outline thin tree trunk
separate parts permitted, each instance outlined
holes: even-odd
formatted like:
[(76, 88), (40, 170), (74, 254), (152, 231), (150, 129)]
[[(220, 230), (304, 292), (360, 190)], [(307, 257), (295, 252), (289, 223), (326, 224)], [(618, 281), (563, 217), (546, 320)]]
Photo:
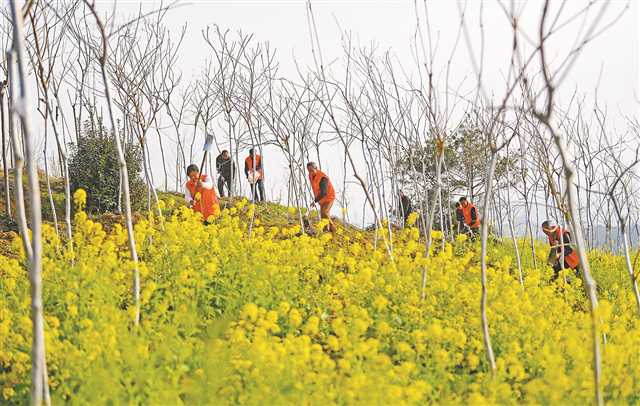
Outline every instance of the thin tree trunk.
[(525, 207), (526, 227), (529, 239), (529, 243), (532, 256), (533, 267), (537, 269), (537, 262), (535, 252), (533, 229), (531, 222), (531, 208), (529, 200), (529, 190), (527, 186), (525, 162), (525, 149), (523, 141), (519, 132), (518, 135), (518, 140), (520, 151), (520, 174), (523, 184), (523, 198)]
[(575, 170), (572, 165), (569, 157), (569, 153), (561, 137), (551, 125), (548, 118), (541, 120), (553, 136), (556, 145), (560, 153), (563, 165), (569, 206), (569, 219), (571, 222), (576, 242), (576, 248), (580, 262), (580, 269), (584, 284), (585, 291), (590, 303), (590, 308), (592, 331), (593, 364), (595, 399), (598, 405), (603, 405), (604, 403), (602, 390), (600, 341), (598, 309), (598, 303), (596, 289), (596, 283), (591, 274), (589, 262), (586, 253), (581, 224), (579, 222), (576, 191), (574, 185)]
[(518, 269), (519, 283), (524, 288), (523, 274), (522, 267), (522, 263), (517, 240), (513, 223), (511, 208), (509, 206), (508, 211), (508, 223), (510, 234), (514, 247)]
[(23, 180), (23, 171), (24, 163), (23, 150), (20, 144), (15, 126), (14, 111), (14, 92), (13, 85), (14, 81), (13, 74), (13, 50), (7, 53), (9, 80), (8, 109), (9, 114), (8, 127), (10, 140), (12, 144), (14, 165), (14, 173), (16, 213), (16, 218), (20, 235), (24, 246), (27, 258), (32, 256), (31, 246), (28, 236), (28, 225), (26, 215)]
[(162, 137), (160, 131), (156, 128), (157, 133), (158, 135), (159, 143), (161, 154), (162, 163), (164, 175), (164, 191), (167, 192), (168, 190), (168, 174), (166, 164), (165, 155), (163, 146), (162, 141)]
[(612, 192), (609, 195), (614, 204), (614, 208), (618, 218), (620, 231), (622, 236), (626, 267), (629, 274), (632, 287), (637, 307), (639, 317), (640, 315), (640, 295), (635, 274), (631, 260), (629, 236), (628, 237), (627, 224), (628, 219), (623, 218), (621, 210)]
[[(533, 194), (533, 207), (535, 207), (535, 215), (536, 219), (535, 224), (537, 225), (541, 224), (539, 216), (539, 208), (540, 206), (538, 202), (538, 196), (537, 191), (540, 190), (536, 187)], [(535, 244), (533, 230), (533, 226), (532, 224), (531, 240), (530, 242), (533, 258), (534, 267), (537, 269), (537, 258), (535, 252)], [(545, 200), (545, 207), (548, 206)]]
[[(122, 214), (123, 187), (122, 182), (122, 178), (123, 177), (119, 176), (118, 185), (117, 209), (117, 214)], [(126, 114), (123, 121), (123, 133), (122, 137), (121, 142), (126, 143), (127, 135), (127, 131), (131, 131), (127, 124), (126, 119)]]
[(13, 29), (13, 50), (16, 56), (17, 80), (19, 87), (19, 95), (16, 101), (17, 105), (15, 110), (20, 118), (25, 138), (25, 153), (29, 183), (31, 218), (31, 242), (32, 254), (29, 259), (31, 294), (32, 337), (32, 386), (31, 401), (32, 405), (39, 406), (47, 389), (48, 383), (45, 379), (45, 358), (44, 329), (41, 274), (42, 270), (42, 246), (41, 223), (40, 193), (37, 168), (37, 160), (34, 149), (34, 142), (29, 109), (30, 103), (26, 78), (24, 35), (24, 30), (21, 10), (19, 10), (15, 0), (10, 0)]
[(495, 359), (491, 342), (487, 312), (487, 298), (488, 294), (487, 283), (487, 263), (486, 259), (487, 253), (488, 226), (487, 215), (488, 215), (493, 183), (493, 177), (495, 172), (497, 152), (492, 151), (489, 167), (486, 180), (486, 188), (484, 197), (481, 230), (481, 281), (482, 285), (481, 306), (481, 315), (483, 338), (486, 354), (492, 373), (495, 373), (496, 369)]
[(63, 176), (65, 191), (65, 216), (66, 232), (69, 246), (72, 251), (73, 249), (73, 235), (71, 217), (71, 200), (70, 183), (68, 165), (66, 154), (63, 157), (62, 164)]
[(83, 0), (89, 8), (93, 15), (100, 30), (102, 38), (102, 49), (98, 54), (106, 100), (108, 108), (109, 116), (118, 154), (122, 187), (124, 193), (125, 215), (128, 237), (129, 247), (133, 264), (133, 293), (135, 305), (135, 315), (134, 322), (137, 327), (140, 321), (140, 276), (138, 264), (138, 256), (135, 243), (135, 236), (133, 228), (128, 174), (126, 161), (123, 149), (119, 138), (117, 132), (113, 108), (113, 102), (111, 96), (110, 83), (108, 78), (106, 69), (107, 47), (107, 37), (104, 26), (98, 15), (94, 5), (87, 0)]
[[(441, 172), (442, 162), (444, 158), (444, 144), (440, 145), (436, 145), (436, 163), (435, 167), (436, 183), (436, 189), (433, 193), (429, 207), (429, 213), (425, 232), (426, 238), (426, 248), (425, 257), (429, 258), (431, 253), (432, 237), (431, 233), (433, 226), (433, 221), (435, 214), (439, 193), (441, 186)], [(426, 291), (427, 267), (422, 267), (421, 286), (421, 292), (420, 296), (421, 300), (424, 300)]]
[[(50, 120), (53, 128), (56, 139), (61, 167), (61, 171), (63, 178), (65, 190), (65, 219), (66, 233), (70, 249), (73, 250), (73, 237), (71, 215), (71, 203), (72, 199), (70, 189), (70, 183), (68, 165), (68, 157), (66, 148), (65, 125), (64, 127), (65, 117), (60, 107), (61, 116), (63, 121), (62, 132), (62, 142), (61, 144), (53, 116), (50, 116)], [(60, 100), (58, 94), (57, 88), (54, 93), (58, 106), (61, 106)], [(50, 105), (48, 105), (50, 115), (51, 111)]]
[(287, 150), (287, 157), (289, 162), (290, 180), (291, 184), (291, 188), (290, 192), (293, 192), (293, 197), (298, 210), (297, 210), (300, 224), (302, 233), (305, 233), (304, 221), (303, 218), (300, 206), (301, 206), (299, 198), (299, 191), (296, 180), (296, 176), (294, 170), (294, 163), (293, 158)]
[(227, 112), (227, 125), (229, 140), (229, 156), (231, 160), (230, 164), (231, 166), (231, 171), (232, 179), (228, 179), (229, 196), (235, 196), (236, 188), (236, 183), (237, 179), (235, 178), (240, 178), (239, 173), (234, 173), (234, 165), (238, 166), (236, 163), (237, 159), (234, 159), (232, 144), (232, 137), (234, 136), (230, 113)]
[(393, 252), (393, 235), (391, 222), (389, 218), (389, 210), (386, 199), (386, 192), (384, 174), (383, 165), (380, 152), (378, 150), (378, 164), (380, 168), (381, 188), (382, 195), (381, 200), (383, 210), (385, 214), (382, 218), (386, 218), (388, 231), (389, 245), (392, 252)]
[(44, 148), (43, 152), (44, 158), (44, 162), (45, 176), (48, 198), (50, 205), (52, 213), (52, 219), (54, 224), (54, 228), (57, 236), (59, 237), (59, 231), (58, 222), (55, 204), (52, 193), (49, 172), (48, 165), (48, 161), (46, 153), (47, 152), (48, 136), (48, 127), (46, 121), (47, 112), (45, 112), (45, 118), (44, 122), (45, 126), (44, 137)]
[[(511, 202), (511, 195), (510, 191), (511, 181), (510, 164), (508, 160), (506, 167), (507, 175), (507, 188), (506, 192), (507, 196), (507, 208), (508, 224), (515, 252), (517, 262), (519, 278), (520, 285), (524, 288), (522, 265), (518, 244), (513, 223), (513, 214)], [(509, 156), (509, 152), (507, 147), (507, 156)]]
[(164, 228), (162, 211), (161, 211), (159, 203), (159, 199), (152, 180), (153, 176), (147, 143), (143, 141), (141, 144), (143, 156), (143, 166), (147, 182), (148, 190), (148, 210), (151, 211), (151, 198), (152, 196), (155, 204), (156, 210), (161, 227)]
[(2, 140), (2, 157), (3, 165), (5, 209), (6, 215), (10, 218), (12, 217), (10, 188), (9, 173), (9, 166), (7, 160), (7, 151), (9, 142), (6, 139), (6, 128), (5, 124), (6, 120), (4, 107), (5, 93), (7, 86), (5, 81), (5, 84), (0, 84), (0, 128)]
[(440, 226), (440, 230), (442, 233), (441, 244), (441, 248), (443, 252), (445, 250), (446, 240), (446, 234), (444, 222), (443, 210), (442, 197), (441, 189), (439, 186), (438, 191), (438, 202), (439, 210)]
[(200, 114), (201, 113), (197, 113), (195, 118), (193, 134), (193, 138), (190, 147), (190, 152), (189, 154), (190, 158), (189, 162), (192, 163), (193, 161), (193, 150), (197, 133), (197, 125), (199, 120)]
[(630, 245), (629, 238), (628, 234), (626, 230), (626, 224), (622, 227), (622, 231), (623, 246), (625, 257), (626, 264), (632, 286), (633, 291), (637, 306), (639, 315), (640, 315), (640, 293), (638, 287), (637, 281), (631, 261), (630, 254)]
[(448, 221), (449, 226), (448, 228), (448, 232), (451, 242), (453, 243), (455, 239), (453, 231), (453, 226), (452, 211), (450, 207), (451, 197), (451, 179), (450, 181), (451, 176), (446, 164), (446, 159), (443, 159), (443, 167), (445, 171), (447, 180), (447, 184), (446, 199), (447, 202), (446, 207), (446, 214)]
[(347, 208), (346, 193), (347, 195), (346, 186), (346, 181), (347, 177), (346, 173), (347, 169), (347, 157), (345, 156), (343, 163), (343, 197), (342, 197), (344, 202), (343, 206), (341, 209), (342, 214), (343, 218), (343, 221), (346, 225), (347, 221)]

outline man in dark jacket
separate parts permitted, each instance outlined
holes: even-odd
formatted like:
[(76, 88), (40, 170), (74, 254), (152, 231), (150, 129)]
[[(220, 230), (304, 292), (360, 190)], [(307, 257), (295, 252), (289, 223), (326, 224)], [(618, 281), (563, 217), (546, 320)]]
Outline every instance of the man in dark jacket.
[(409, 197), (404, 194), (402, 190), (399, 193), (399, 212), (403, 217), (404, 224), (406, 224), (409, 216), (414, 211), (410, 200)]
[(226, 184), (228, 196), (231, 196), (231, 190), (232, 184), (235, 179), (236, 175), (236, 167), (227, 150), (223, 150), (220, 155), (216, 156), (216, 169), (219, 176), (217, 186), (218, 184), (218, 190), (221, 197), (225, 197), (225, 193), (224, 188)]
[(456, 202), (455, 204), (456, 212), (456, 216), (457, 232), (459, 233), (466, 232), (466, 226), (463, 211), (460, 202)]

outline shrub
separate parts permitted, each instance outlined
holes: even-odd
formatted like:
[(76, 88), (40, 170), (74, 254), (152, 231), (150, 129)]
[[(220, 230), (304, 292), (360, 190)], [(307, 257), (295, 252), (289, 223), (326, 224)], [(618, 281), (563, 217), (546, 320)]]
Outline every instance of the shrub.
[[(90, 120), (85, 121), (83, 132), (77, 143), (71, 144), (70, 162), (69, 167), (72, 192), (79, 188), (86, 190), (88, 195), (86, 210), (93, 213), (112, 212), (117, 211), (118, 204), (119, 178), (119, 166), (117, 150), (113, 137), (102, 124), (102, 120), (98, 119), (92, 126)], [(146, 198), (145, 184), (141, 177), (142, 163), (142, 154), (139, 146), (132, 143), (124, 143), (125, 157), (128, 169), (132, 206), (136, 209), (142, 208)]]

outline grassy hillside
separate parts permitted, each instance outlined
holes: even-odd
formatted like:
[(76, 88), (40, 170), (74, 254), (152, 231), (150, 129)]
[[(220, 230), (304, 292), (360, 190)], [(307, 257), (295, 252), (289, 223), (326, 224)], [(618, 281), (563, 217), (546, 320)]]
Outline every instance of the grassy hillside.
[[(589, 403), (593, 396), (590, 318), (579, 278), (567, 273), (568, 284), (550, 281), (551, 269), (532, 267), (530, 258), (525, 258), (525, 285), (520, 287), (509, 244), (492, 243), (489, 252), (489, 319), (498, 372), (492, 376), (485, 359), (480, 324), (480, 292), (479, 245), (461, 238), (442, 247), (439, 233), (434, 233), (438, 247), (427, 260), (416, 228), (410, 227), (393, 235), (391, 259), (381, 241), (374, 246), (372, 234), (341, 226), (335, 235), (319, 232), (314, 236), (302, 235), (294, 210), (273, 204), (255, 207), (244, 200), (232, 200), (214, 224), (206, 226), (174, 197), (163, 196), (163, 220), (152, 215), (140, 217), (135, 225), (142, 284), (140, 326), (133, 324), (132, 269), (125, 230), (116, 222), (107, 226), (79, 211), (75, 214), (73, 246), (57, 239), (50, 226), (45, 227), (44, 298), (48, 368), (53, 401), (80, 404), (375, 404)], [(640, 326), (621, 259), (595, 252), (591, 256), (600, 291), (600, 328), (608, 336), (603, 352), (603, 377), (607, 402), (638, 403), (640, 390)], [(28, 402), (30, 357), (29, 285), (23, 269), (20, 243), (12, 243), (13, 256), (0, 257), (0, 403), (21, 404)], [(425, 300), (420, 299), (421, 270), (427, 270)], [(541, 264), (547, 249), (541, 246), (537, 251)], [(312, 227), (321, 229), (312, 212)], [(252, 236), (247, 234), (253, 217)]]

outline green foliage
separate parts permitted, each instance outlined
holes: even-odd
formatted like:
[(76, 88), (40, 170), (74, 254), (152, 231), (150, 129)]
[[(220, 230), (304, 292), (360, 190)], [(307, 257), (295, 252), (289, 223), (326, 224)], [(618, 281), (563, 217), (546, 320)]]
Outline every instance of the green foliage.
[[(116, 212), (120, 177), (118, 156), (116, 147), (113, 137), (102, 123), (101, 118), (95, 123), (86, 120), (82, 135), (75, 144), (71, 144), (71, 150), (69, 168), (72, 192), (80, 187), (88, 192), (87, 211), (94, 213)], [(142, 166), (142, 159), (140, 147), (135, 144), (124, 144), (125, 154), (129, 178), (129, 184), (132, 204), (135, 209), (142, 209), (146, 200), (146, 186), (141, 176)]]
[[(444, 152), (444, 166), (441, 173), (444, 184), (450, 186), (453, 193), (460, 193), (476, 200), (483, 192), (487, 165), (491, 156), (486, 137), (476, 125), (467, 117), (460, 125), (459, 130), (447, 135)], [(436, 157), (435, 142), (430, 142), (425, 145), (414, 144), (398, 159), (396, 172), (404, 192), (416, 203), (427, 198), (425, 190), (430, 192), (436, 188)], [(498, 156), (494, 181), (498, 184), (506, 181), (507, 165), (508, 163), (512, 172), (517, 170), (515, 160), (501, 151)], [(517, 178), (512, 177), (511, 181), (512, 185)]]

